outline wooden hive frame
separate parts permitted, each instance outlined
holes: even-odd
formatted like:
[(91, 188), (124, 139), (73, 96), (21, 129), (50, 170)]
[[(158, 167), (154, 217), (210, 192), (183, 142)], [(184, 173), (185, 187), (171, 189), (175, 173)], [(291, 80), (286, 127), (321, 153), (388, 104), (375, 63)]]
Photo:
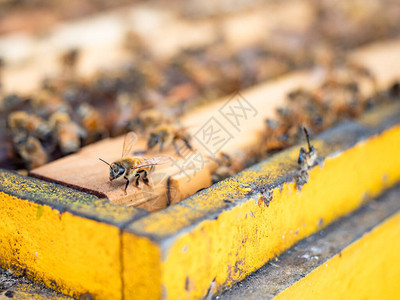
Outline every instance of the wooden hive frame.
[[(0, 248), (1, 265), (66, 294), (76, 297), (88, 293), (97, 299), (166, 298), (197, 298), (216, 293), (242, 279), (303, 238), (321, 229), (340, 217), (356, 209), (371, 198), (400, 180), (400, 161), (397, 151), (400, 141), (400, 126), (399, 103), (369, 113), (357, 121), (350, 121), (330, 129), (312, 141), (323, 163), (309, 171), (309, 181), (300, 191), (296, 187), (298, 172), (297, 161), (299, 146), (284, 151), (234, 176), (165, 209), (151, 214), (140, 208), (111, 205), (107, 200), (56, 184), (2, 170), (0, 200), (0, 242), (6, 246)], [(398, 75), (398, 41), (353, 52), (353, 59), (377, 73), (378, 89), (386, 89)], [(296, 72), (277, 82), (254, 88), (243, 94), (250, 99), (278, 86), (279, 93), (272, 92), (269, 96), (278, 98), (274, 105), (281, 103), (286, 90), (280, 87), (314, 86), (309, 72)], [(367, 89), (366, 94), (373, 92)]]
[(298, 241), (355, 209), (400, 179), (400, 159), (397, 151), (400, 140), (400, 126), (399, 103), (368, 114), (359, 121), (345, 123), (323, 133), (313, 142), (323, 163), (309, 171), (309, 182), (299, 191), (296, 186), (298, 146), (294, 147), (276, 155), (171, 207), (149, 215), (140, 209), (111, 206), (108, 201), (47, 182), (22, 176), (2, 170), (1, 214), (2, 226), (0, 239), (8, 245), (1, 248), (2, 265), (13, 270), (25, 271), (28, 277), (75, 297), (88, 292), (99, 299), (141, 297), (164, 298), (197, 298), (206, 295), (210, 285), (215, 285), (217, 290), (237, 282)]

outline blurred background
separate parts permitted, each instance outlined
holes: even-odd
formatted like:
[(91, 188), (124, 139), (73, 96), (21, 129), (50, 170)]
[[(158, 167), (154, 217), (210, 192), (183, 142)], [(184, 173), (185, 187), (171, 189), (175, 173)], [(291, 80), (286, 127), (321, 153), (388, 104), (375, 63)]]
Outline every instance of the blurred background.
[(106, 137), (120, 135), (131, 130), (145, 133), (149, 123), (177, 119), (195, 107), (206, 105), (216, 99), (278, 77), (294, 70), (317, 68), (328, 69), (337, 64), (344, 63), (346, 54), (349, 50), (371, 43), (399, 36), (400, 2), (395, 0), (368, 0), (319, 1), (313, 0), (276, 1), (252, 1), (230, 0), (208, 1), (92, 1), (0, 0), (0, 167), (19, 170), (28, 170), (60, 157), (77, 151), (83, 146)]

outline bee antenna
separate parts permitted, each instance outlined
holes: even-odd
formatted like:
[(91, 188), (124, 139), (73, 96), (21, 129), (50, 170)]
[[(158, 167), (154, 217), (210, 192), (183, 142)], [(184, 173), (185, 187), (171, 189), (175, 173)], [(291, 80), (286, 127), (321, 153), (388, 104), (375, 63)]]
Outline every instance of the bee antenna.
[(309, 150), (311, 153), (311, 145), (309, 135), (307, 130), (306, 127), (303, 127), (303, 129), (305, 133), (308, 145)]
[(99, 160), (105, 163), (110, 166), (110, 164), (104, 160), (100, 158), (99, 159)]

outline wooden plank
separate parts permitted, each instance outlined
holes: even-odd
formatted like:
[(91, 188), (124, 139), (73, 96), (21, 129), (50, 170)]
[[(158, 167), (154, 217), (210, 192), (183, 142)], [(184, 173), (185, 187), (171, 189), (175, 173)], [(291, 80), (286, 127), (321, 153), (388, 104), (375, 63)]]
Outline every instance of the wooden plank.
[[(139, 191), (130, 185), (126, 196), (122, 190), (125, 180), (118, 180), (110, 184), (107, 180), (108, 174), (108, 166), (99, 161), (98, 156), (111, 162), (120, 158), (120, 154), (122, 150), (123, 137), (102, 141), (96, 144), (88, 146), (76, 154), (63, 158), (33, 170), (31, 174), (38, 177), (45, 178), (95, 193), (107, 196), (114, 203), (136, 205), (151, 211), (160, 209), (171, 203), (175, 203), (187, 196), (211, 184), (210, 174), (216, 167), (216, 163), (208, 158), (220, 151), (233, 155), (239, 151), (248, 157), (259, 151), (260, 143), (260, 135), (264, 128), (264, 119), (275, 117), (275, 109), (284, 104), (287, 93), (297, 88), (310, 89), (318, 87), (324, 79), (323, 76), (315, 76), (312, 70), (288, 74), (274, 81), (265, 83), (232, 96), (223, 98), (205, 107), (197, 109), (187, 114), (182, 120), (182, 124), (187, 127), (193, 138), (193, 145), (198, 152), (193, 153), (189, 151), (183, 159), (176, 157), (173, 164), (161, 167), (154, 174), (154, 190)], [(369, 62), (368, 66), (371, 72), (378, 78), (386, 78), (377, 81), (377, 89), (385, 89), (394, 81), (400, 77), (400, 41), (391, 41), (354, 51), (353, 57), (358, 57), (358, 53), (363, 54), (363, 61)], [(224, 133), (222, 142), (216, 145), (208, 140), (207, 132), (211, 127)], [(244, 105), (247, 115), (240, 110), (235, 113), (243, 114), (236, 121), (228, 109)], [(375, 91), (372, 85), (361, 86), (364, 96), (372, 95)], [(175, 189), (168, 200), (168, 195), (166, 181), (171, 176), (170, 182)], [(135, 150), (141, 150), (145, 149), (146, 140), (140, 139)], [(167, 154), (175, 155), (171, 148)], [(182, 172), (188, 165), (192, 167)], [(151, 204), (145, 205), (148, 199)], [(390, 61), (384, 58), (391, 57)]]

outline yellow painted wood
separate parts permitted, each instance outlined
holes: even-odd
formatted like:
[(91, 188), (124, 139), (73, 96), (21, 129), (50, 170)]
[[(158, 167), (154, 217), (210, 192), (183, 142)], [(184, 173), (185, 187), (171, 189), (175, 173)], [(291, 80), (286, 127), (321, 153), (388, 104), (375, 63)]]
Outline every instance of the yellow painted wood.
[[(131, 224), (124, 235), (124, 260), (140, 259), (128, 254), (129, 235), (134, 243), (133, 236), (142, 234), (149, 236), (149, 248), (161, 248), (160, 275), (152, 280), (161, 280), (162, 290), (156, 298), (181, 299), (195, 299), (206, 296), (209, 289), (214, 286), (216, 290), (229, 286), (242, 279), (288, 248), (301, 239), (315, 232), (340, 217), (354, 210), (387, 187), (400, 180), (400, 157), (397, 152), (400, 147), (400, 126), (394, 126), (380, 134), (372, 136), (345, 150), (339, 150), (343, 145), (334, 144), (336, 135), (329, 141), (313, 141), (320, 155), (327, 156), (322, 167), (317, 166), (309, 172), (310, 178), (301, 191), (297, 190), (294, 183), (283, 179), (281, 185), (270, 189), (273, 195), (268, 207), (264, 200), (268, 198), (268, 193), (260, 194), (259, 185), (275, 182), (294, 166), (297, 159), (298, 147), (277, 155), (270, 160), (244, 171), (240, 175), (229, 179), (203, 193), (198, 194), (162, 212), (156, 213)], [(128, 267), (124, 272), (124, 282), (132, 282), (136, 276), (144, 277), (151, 273), (144, 268), (134, 273)], [(145, 297), (149, 295), (147, 290), (142, 294), (137, 294), (137, 285), (125, 285), (125, 299), (133, 299), (137, 296)], [(246, 195), (250, 189), (254, 189), (255, 194)], [(231, 206), (227, 201), (235, 201)]]
[(1, 222), (0, 238), (1, 242), (0, 253), (2, 265), (19, 273), (25, 270), (28, 276), (35, 281), (44, 282), (46, 286), (56, 289), (66, 294), (78, 297), (88, 291), (99, 299), (120, 298), (121, 284), (120, 276), (121, 270), (119, 255), (119, 229), (114, 226), (75, 216), (67, 212), (62, 214), (57, 210), (53, 209), (46, 205), (41, 205), (17, 198), (0, 192), (0, 218), (8, 222)]
[(123, 283), (124, 291), (127, 290), (131, 291), (128, 299), (156, 299), (160, 298), (163, 292), (161, 278), (161, 251), (160, 247), (149, 239), (135, 236), (131, 234), (124, 233), (122, 237), (123, 252), (123, 274), (129, 274), (129, 276), (123, 276)]
[(93, 196), (39, 180), (25, 177), (11, 172), (1, 171), (0, 176), (1, 189), (0, 196), (0, 262), (2, 267), (11, 269), (18, 274), (24, 273), (31, 279), (37, 282), (43, 282), (46, 286), (75, 297), (88, 293), (97, 299), (121, 299), (122, 283), (121, 277), (120, 232), (123, 224), (141, 214), (137, 209), (113, 206), (105, 199), (99, 199)]
[(372, 113), (359, 122), (352, 122), (331, 130), (313, 143), (324, 164), (309, 171), (310, 181), (299, 190), (295, 187), (299, 146), (280, 153), (275, 156), (166, 209), (144, 217), (138, 209), (112, 205), (106, 200), (38, 180), (21, 176), (10, 172), (0, 171), (0, 264), (20, 272), (26, 270), (28, 277), (76, 298), (88, 292), (97, 299), (134, 299), (141, 298), (196, 299), (230, 286), (254, 271), (301, 239), (315, 232), (341, 216), (352, 211), (369, 199), (400, 180), (400, 120), (399, 113), (400, 103), (380, 111)]
[(375, 299), (400, 299), (400, 213), (398, 213), (376, 227), (370, 232), (366, 234), (339, 253), (314, 270), (309, 274), (279, 294), (275, 299)]

